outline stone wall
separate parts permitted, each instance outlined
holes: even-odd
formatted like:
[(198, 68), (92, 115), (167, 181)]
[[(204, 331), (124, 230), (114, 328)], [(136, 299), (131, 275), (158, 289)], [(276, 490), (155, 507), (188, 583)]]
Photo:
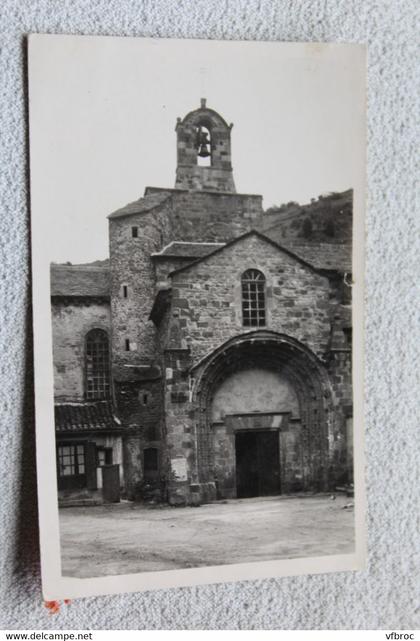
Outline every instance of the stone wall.
[[(148, 318), (154, 301), (156, 280), (155, 269), (150, 254), (159, 251), (170, 239), (171, 233), (172, 207), (170, 199), (152, 211), (110, 219), (109, 224), (110, 248), (113, 366), (146, 364), (154, 360), (156, 353), (156, 333), (154, 325)], [(133, 227), (137, 227), (137, 237), (133, 237), (132, 232)], [(127, 286), (127, 297), (124, 297), (123, 285)], [(130, 341), (130, 350), (126, 349), (126, 340)]]
[(124, 475), (125, 479), (126, 497), (130, 500), (141, 499), (141, 487), (143, 475), (142, 445), (140, 436), (136, 434), (131, 434), (124, 439), (123, 444)]
[(267, 328), (295, 338), (320, 357), (327, 351), (330, 333), (329, 284), (327, 279), (256, 235), (251, 235), (237, 243), (173, 275), (172, 309), (178, 309), (183, 333), (190, 347), (194, 362), (213, 350), (232, 337), (246, 331), (242, 323), (241, 296), (241, 275), (246, 269), (255, 268), (263, 272), (266, 278)]
[[(173, 211), (171, 217), (171, 222), (173, 233), (171, 240), (202, 242), (225, 242), (233, 239), (252, 229), (256, 228), (260, 223), (263, 213), (262, 206), (262, 196), (249, 194), (220, 193), (205, 191), (189, 191), (181, 190), (171, 190), (173, 205)], [(146, 187), (145, 195), (163, 191), (159, 188)]]
[(156, 278), (156, 282), (157, 288), (162, 287), (170, 287), (170, 279), (169, 274), (174, 271), (194, 262), (194, 258), (186, 258), (182, 259), (178, 258), (166, 258), (164, 259), (159, 259), (154, 261), (155, 267)]
[(214, 424), (212, 431), (212, 442), (214, 461), (214, 470), (218, 498), (236, 498), (237, 494), (236, 479), (236, 462), (235, 437), (239, 432), (243, 433), (249, 430), (275, 431), (279, 454), (279, 465), (278, 470), (273, 470), (278, 476), (282, 494), (304, 490), (304, 471), (303, 467), (301, 426), (299, 420), (291, 420), (287, 414), (266, 413), (256, 417), (251, 415), (233, 416), (227, 416), (225, 422)]
[[(164, 387), (165, 435), (165, 473), (170, 503), (176, 505), (190, 502), (199, 501), (197, 458), (196, 454), (197, 442), (196, 424), (194, 420), (195, 411), (191, 403), (190, 386), (191, 379), (188, 374), (188, 369), (190, 362), (190, 354), (188, 349), (178, 349), (164, 349), (164, 370), (165, 374)], [(198, 486), (196, 500), (192, 496), (194, 485)]]
[(331, 440), (330, 444), (332, 473), (334, 474), (338, 482), (342, 484), (352, 481), (352, 453), (353, 447), (352, 440), (353, 434), (347, 428), (353, 416), (352, 381), (352, 360), (351, 349), (347, 348), (339, 351), (337, 350), (331, 353), (328, 367), (328, 371), (332, 387), (334, 408), (337, 415), (337, 420), (331, 434)]
[(278, 435), (277, 440), (279, 448), (280, 462), (278, 473), (282, 491), (287, 493), (292, 487), (296, 488), (296, 478), (301, 482), (303, 475), (301, 449), (302, 450), (299, 401), (293, 386), (286, 376), (279, 372), (256, 368), (237, 371), (224, 380), (213, 396), (211, 409), (213, 458), (218, 496), (222, 498), (236, 498), (235, 430), (275, 430)]
[(285, 376), (280, 373), (253, 367), (233, 374), (223, 382), (217, 390), (212, 400), (211, 416), (213, 422), (223, 420), (226, 414), (240, 414), (260, 412), (291, 412), (296, 418), (300, 414), (297, 396), (292, 386)]
[(160, 439), (161, 433), (162, 403), (162, 394), (161, 379), (152, 381), (117, 383), (115, 385), (117, 404), (119, 415), (124, 424), (128, 428), (135, 428), (144, 441), (154, 441)]
[[(176, 126), (177, 140), (177, 157), (176, 188), (198, 190), (202, 189), (229, 192), (235, 192), (232, 170), (231, 159), (231, 126), (227, 125), (223, 118), (213, 110), (206, 107), (204, 99), (200, 108), (187, 114), (183, 120), (179, 119)], [(208, 135), (208, 144), (204, 146), (210, 154), (209, 161), (209, 166), (198, 166), (197, 127), (205, 127)]]
[[(173, 240), (196, 242), (229, 242), (260, 226), (263, 214), (261, 196), (206, 191), (166, 190), (148, 187), (145, 195), (167, 192), (171, 197), (149, 211), (110, 219), (111, 282), (113, 363), (115, 370), (160, 365), (163, 379), (148, 382), (125, 379), (116, 385), (117, 406), (124, 422), (132, 430), (124, 445), (128, 497), (136, 497), (143, 482), (142, 451), (151, 445), (159, 448), (160, 474), (167, 484), (170, 500), (173, 504), (212, 499), (216, 496), (208, 462), (205, 482), (200, 482), (200, 457), (207, 456), (202, 450), (219, 451), (221, 462), (228, 449), (223, 444), (226, 440), (215, 422), (215, 441), (201, 446), (201, 455), (197, 450), (200, 439), (198, 434), (197, 407), (192, 400), (191, 366), (229, 340), (254, 329), (242, 327), (241, 275), (246, 269), (257, 268), (266, 275), (267, 329), (297, 340), (322, 360), (326, 359), (331, 345), (331, 323), (332, 307), (338, 300), (333, 282), (257, 234), (250, 234), (193, 265), (179, 260), (154, 260), (150, 257)], [(292, 411), (289, 428), (279, 432), (283, 491), (295, 491), (304, 485), (304, 475), (314, 477), (313, 471), (322, 457), (317, 451), (307, 454), (302, 464), (302, 442), (308, 449), (309, 429)], [(346, 456), (345, 439), (345, 417), (341, 409), (342, 399), (351, 404), (351, 384), (343, 370), (348, 366), (338, 361), (330, 361), (333, 413), (328, 419), (328, 436), (336, 470)], [(171, 297), (165, 293), (157, 327), (148, 319), (159, 287), (172, 285)], [(151, 392), (151, 403), (142, 406), (142, 395)], [(320, 448), (324, 438), (320, 432), (314, 448)], [(137, 239), (132, 237), (131, 227), (138, 227)], [(319, 488), (324, 481), (314, 481), (310, 487)], [(130, 352), (124, 348), (127, 337), (130, 341)], [(123, 285), (127, 287), (128, 297), (123, 296)], [(225, 467), (233, 471), (234, 460)], [(324, 467), (319, 469), (319, 478), (325, 474)], [(299, 404), (303, 397), (300, 389)]]
[(54, 395), (56, 401), (79, 401), (85, 398), (85, 336), (91, 329), (98, 328), (104, 329), (110, 336), (110, 307), (108, 302), (100, 302), (86, 298), (80, 299), (56, 298), (52, 305), (53, 360), (54, 368)]
[[(210, 442), (196, 431), (202, 429), (196, 421), (201, 411), (211, 412), (210, 407), (199, 408), (192, 403), (190, 368), (229, 340), (256, 330), (242, 326), (241, 289), (241, 274), (251, 267), (261, 270), (266, 277), (267, 329), (294, 339), (323, 360), (327, 358), (331, 333), (331, 314), (337, 302), (328, 279), (256, 234), (251, 234), (197, 263), (174, 273), (172, 277), (172, 303), (160, 327), (161, 343), (165, 347), (166, 379), (165, 407), (167, 439), (169, 459), (177, 465), (186, 464), (186, 478), (178, 481), (173, 477), (170, 492), (174, 503), (190, 501), (198, 486), (202, 497), (206, 500), (216, 497), (216, 490), (211, 481), (211, 465), (215, 467), (220, 496), (234, 496), (234, 439), (223, 420), (215, 420)], [(319, 413), (317, 420), (313, 412), (322, 401), (322, 392), (317, 390), (317, 400), (312, 402), (310, 388), (306, 391), (300, 388), (300, 403), (309, 403), (303, 412), (305, 423), (305, 446), (302, 439), (302, 425), (292, 402), (288, 410), (296, 417), (279, 433), (283, 491), (295, 491), (304, 487), (315, 489), (325, 487), (325, 478), (329, 472), (323, 467), (313, 472), (323, 455), (316, 448), (328, 448), (326, 427), (321, 430), (313, 441), (308, 422), (308, 410), (314, 425), (324, 420)], [(328, 424), (334, 439), (337, 463), (346, 454), (343, 440), (344, 418), (337, 416), (333, 405)], [(178, 345), (170, 343), (168, 338), (174, 325), (177, 329)], [(204, 483), (198, 482), (203, 464), (209, 472)], [(226, 398), (222, 401), (231, 412), (236, 406), (232, 395), (226, 405)], [(238, 408), (248, 407), (242, 396)], [(288, 411), (284, 408), (272, 407), (277, 411)], [(200, 440), (201, 453), (196, 450)], [(301, 457), (305, 447), (305, 462)], [(335, 396), (332, 402), (336, 405), (338, 400)]]

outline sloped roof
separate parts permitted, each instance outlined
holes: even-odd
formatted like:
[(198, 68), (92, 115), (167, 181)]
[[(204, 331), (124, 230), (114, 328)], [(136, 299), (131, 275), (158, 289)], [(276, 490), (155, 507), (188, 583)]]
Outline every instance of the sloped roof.
[(149, 211), (160, 205), (170, 197), (170, 193), (164, 191), (162, 192), (150, 193), (133, 202), (129, 203), (123, 207), (115, 211), (108, 216), (108, 219), (112, 219), (135, 214), (144, 213)]
[(171, 276), (187, 270), (196, 266), (196, 265), (220, 252), (227, 250), (232, 246), (242, 241), (251, 236), (255, 236), (261, 240), (271, 245), (280, 251), (285, 253), (296, 260), (303, 265), (313, 271), (320, 271), (314, 267), (304, 259), (298, 256), (288, 249), (281, 246), (270, 238), (256, 230), (251, 230), (217, 248), (213, 251), (205, 256), (201, 257), (189, 264), (171, 272)]
[[(333, 270), (350, 272), (352, 269), (352, 254), (351, 247), (347, 244), (321, 243), (303, 243), (285, 239), (282, 242), (282, 247), (288, 249), (292, 252), (318, 269)], [(269, 231), (266, 235), (269, 236)]]
[(222, 123), (228, 128), (233, 126), (232, 124), (229, 126), (223, 117), (217, 112), (213, 109), (208, 107), (207, 108), (206, 99), (202, 99), (200, 107), (187, 113), (182, 119), (180, 118), (178, 119), (177, 124), (183, 124), (192, 118), (198, 117), (199, 118), (204, 117), (209, 115), (213, 116), (217, 120), (218, 120)]
[(174, 241), (170, 243), (159, 252), (152, 254), (152, 258), (201, 258), (224, 246), (226, 243), (207, 242), (192, 242)]
[(55, 428), (58, 433), (96, 431), (113, 431), (121, 429), (121, 422), (113, 409), (110, 401), (97, 401), (93, 402), (69, 403), (55, 404)]
[(51, 273), (51, 296), (70, 296), (93, 297), (109, 297), (110, 293), (110, 278), (109, 261), (98, 261), (93, 264), (72, 265), (70, 264), (51, 264), (50, 275)]

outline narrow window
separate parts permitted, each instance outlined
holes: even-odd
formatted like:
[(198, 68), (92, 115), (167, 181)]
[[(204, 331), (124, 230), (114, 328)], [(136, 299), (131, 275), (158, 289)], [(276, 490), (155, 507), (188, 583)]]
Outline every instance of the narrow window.
[(130, 351), (130, 339), (126, 338), (125, 341), (125, 351)]
[(148, 391), (141, 391), (140, 394), (140, 400), (143, 406), (147, 406), (149, 404), (151, 397), (151, 393)]
[(138, 238), (138, 228), (137, 226), (133, 226), (132, 228), (131, 226), (131, 231), (133, 239), (134, 238)]
[(98, 400), (108, 398), (110, 389), (109, 346), (108, 336), (104, 330), (100, 329), (93, 329), (86, 335), (85, 364), (86, 392), (86, 398), (90, 400)]
[(123, 285), (123, 297), (126, 298), (128, 297), (128, 287), (127, 285)]
[(243, 273), (241, 281), (242, 289), (242, 305), (243, 325), (247, 327), (260, 327), (266, 325), (265, 285), (265, 278), (261, 271), (250, 269)]

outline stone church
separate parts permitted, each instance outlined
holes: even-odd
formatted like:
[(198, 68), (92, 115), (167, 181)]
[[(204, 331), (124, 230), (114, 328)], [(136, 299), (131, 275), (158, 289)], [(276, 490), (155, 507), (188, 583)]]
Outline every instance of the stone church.
[(176, 121), (177, 161), (175, 187), (146, 187), (144, 196), (109, 215), (109, 260), (80, 265), (58, 264), (51, 265), (51, 289), (58, 486), (60, 499), (103, 500), (105, 479), (114, 478), (114, 498), (147, 499), (189, 506), (220, 499), (327, 491), (352, 481), (351, 280), (352, 190), (324, 195), (303, 206), (293, 202), (263, 211), (261, 195), (236, 193), (232, 167), (231, 126), (202, 99), (201, 106)]

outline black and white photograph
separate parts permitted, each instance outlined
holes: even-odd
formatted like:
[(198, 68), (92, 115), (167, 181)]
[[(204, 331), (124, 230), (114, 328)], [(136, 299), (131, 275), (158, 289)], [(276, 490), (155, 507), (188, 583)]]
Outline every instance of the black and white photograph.
[(29, 92), (38, 478), (43, 575), (49, 594), (73, 596), (264, 576), (358, 569), (364, 566), (363, 412), (362, 408), (363, 278), (365, 139), (365, 51), (361, 45), (295, 44), (61, 36), (33, 36), (29, 48)]

